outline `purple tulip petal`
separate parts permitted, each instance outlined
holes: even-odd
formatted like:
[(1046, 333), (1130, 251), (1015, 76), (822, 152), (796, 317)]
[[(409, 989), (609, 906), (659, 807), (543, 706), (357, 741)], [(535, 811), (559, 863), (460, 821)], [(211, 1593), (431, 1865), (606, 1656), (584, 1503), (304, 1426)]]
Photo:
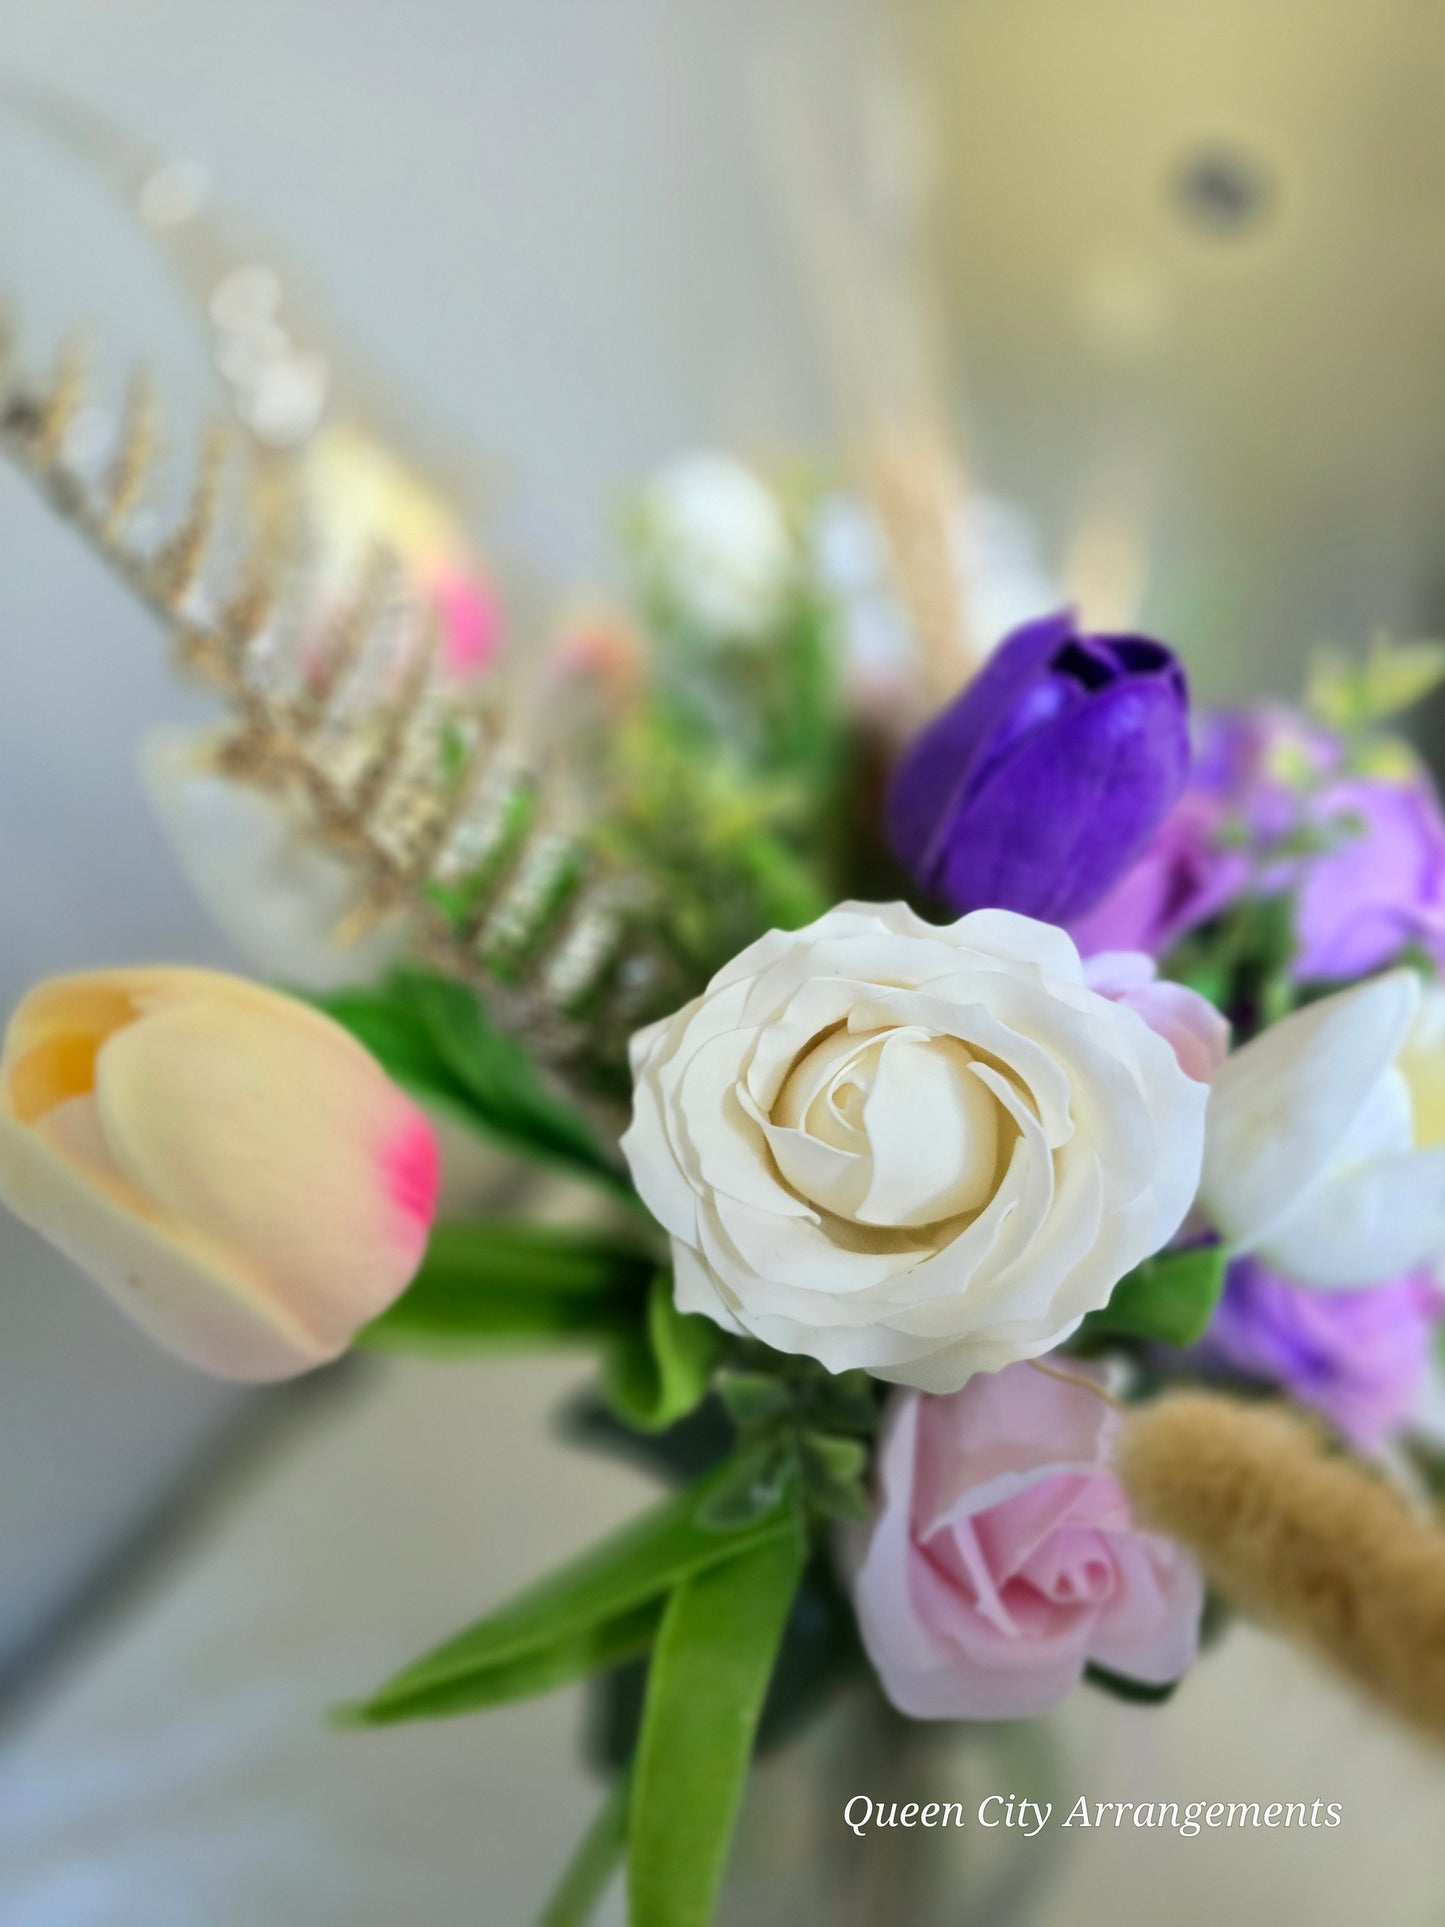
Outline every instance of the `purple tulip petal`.
[(1007, 638), (976, 680), (911, 746), (895, 775), (887, 811), (893, 849), (924, 886), (961, 913), (984, 907), (1006, 908), (1054, 922), (1077, 916), (1099, 901), (1142, 849), (1178, 797), (1188, 775), (1187, 694), (1183, 673), (1169, 650), (1145, 637), (1080, 635), (1067, 612), (1026, 626)]

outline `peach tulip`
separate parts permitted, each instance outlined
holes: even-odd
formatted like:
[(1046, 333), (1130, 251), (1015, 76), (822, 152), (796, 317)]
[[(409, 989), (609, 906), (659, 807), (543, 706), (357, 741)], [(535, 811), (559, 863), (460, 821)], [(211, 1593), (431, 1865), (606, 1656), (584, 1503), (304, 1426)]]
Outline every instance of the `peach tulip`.
[(159, 1342), (189, 1361), (226, 1379), (281, 1380), (330, 1361), (404, 1289), (420, 1262), (436, 1200), (438, 1155), (429, 1123), (354, 1039), (333, 1021), (292, 999), (225, 975), (179, 967), (105, 971), (50, 980), (28, 993), (10, 1023), (0, 1063), (0, 1199), (87, 1272)]

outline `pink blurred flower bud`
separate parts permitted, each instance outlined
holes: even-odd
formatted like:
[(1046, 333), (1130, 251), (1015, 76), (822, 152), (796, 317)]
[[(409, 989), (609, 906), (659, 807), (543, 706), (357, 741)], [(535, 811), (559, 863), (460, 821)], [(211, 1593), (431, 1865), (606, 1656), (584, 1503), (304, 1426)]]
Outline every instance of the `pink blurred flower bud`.
[(270, 1381), (295, 1375), (331, 1360), (405, 1288), (421, 1260), (436, 1200), (439, 1158), (428, 1121), (345, 1030), (300, 1002), (227, 976), (184, 968), (117, 969), (51, 980), (28, 993), (10, 1023), (0, 1064), (0, 1198), (90, 1275), (161, 1344), (201, 1368), (235, 1380)]
[(1135, 1011), (1147, 1025), (1172, 1046), (1181, 1069), (1197, 1082), (1209, 1083), (1229, 1054), (1230, 1022), (1203, 996), (1182, 984), (1158, 978), (1154, 960), (1140, 952), (1111, 951), (1084, 958), (1083, 979), (1088, 988)]

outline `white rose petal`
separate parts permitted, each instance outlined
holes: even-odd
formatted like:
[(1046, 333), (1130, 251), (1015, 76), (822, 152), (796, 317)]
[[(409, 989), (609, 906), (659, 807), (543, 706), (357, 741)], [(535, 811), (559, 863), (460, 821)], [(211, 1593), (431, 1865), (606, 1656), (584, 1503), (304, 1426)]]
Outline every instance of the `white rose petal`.
[(840, 1371), (856, 1367), (930, 1391), (954, 1390), (972, 1374), (1048, 1351), (1108, 1299), (1119, 1278), (1170, 1238), (1193, 1201), (1201, 1162), (1207, 1088), (1182, 1071), (1171, 1046), (1133, 1010), (1087, 988), (1076, 949), (1060, 930), (1007, 912), (979, 911), (944, 929), (926, 924), (903, 905), (844, 904), (798, 933), (771, 932), (733, 960), (694, 1003), (633, 1039), (634, 1118), (623, 1145), (642, 1197), (673, 1238), (678, 1306)]
[(1235, 1249), (1253, 1251), (1285, 1276), (1323, 1288), (1352, 1288), (1391, 1279), (1445, 1249), (1445, 991), (1423, 988), (1416, 973), (1402, 968), (1338, 993), (1283, 1018), (1230, 1057), (1213, 1081), (1200, 1205)]

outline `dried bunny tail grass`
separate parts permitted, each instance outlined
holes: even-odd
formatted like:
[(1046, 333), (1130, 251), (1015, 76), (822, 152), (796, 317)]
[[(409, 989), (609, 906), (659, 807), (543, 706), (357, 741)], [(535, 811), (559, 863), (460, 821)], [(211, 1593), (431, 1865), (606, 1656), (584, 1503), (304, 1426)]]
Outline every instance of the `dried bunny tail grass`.
[(536, 751), (500, 697), (481, 703), (439, 674), (435, 620), (389, 558), (378, 555), (349, 595), (322, 589), (305, 566), (302, 518), (285, 464), (258, 465), (239, 436), (217, 429), (206, 437), (186, 503), (159, 539), (136, 533), (156, 492), (160, 421), (149, 383), (135, 381), (105, 473), (88, 479), (67, 458), (68, 431), (84, 401), (84, 358), (68, 349), (48, 385), (22, 381), (0, 327), (0, 449), (168, 628), (181, 666), (213, 689), (231, 709), (232, 725), (215, 761), (228, 774), (300, 803), (312, 839), (349, 863), (357, 888), (342, 934), (396, 913), (406, 917), (418, 956), (481, 992), (491, 1018), (560, 1068), (620, 1057), (628, 1033), (667, 989), (666, 965), (649, 935), (649, 889), (603, 854), (586, 806), (558, 755)]
[(1189, 1392), (1170, 1395), (1130, 1416), (1116, 1447), (1118, 1471), (1141, 1524), (1186, 1544), (1217, 1588), (1240, 1609), (1310, 1648), (1407, 1721), (1445, 1739), (1445, 1531), (1412, 1513), (1398, 1492), (1354, 1463), (1327, 1454), (1323, 1436), (1313, 1424), (1284, 1407), (1251, 1405), (1219, 1395)]

